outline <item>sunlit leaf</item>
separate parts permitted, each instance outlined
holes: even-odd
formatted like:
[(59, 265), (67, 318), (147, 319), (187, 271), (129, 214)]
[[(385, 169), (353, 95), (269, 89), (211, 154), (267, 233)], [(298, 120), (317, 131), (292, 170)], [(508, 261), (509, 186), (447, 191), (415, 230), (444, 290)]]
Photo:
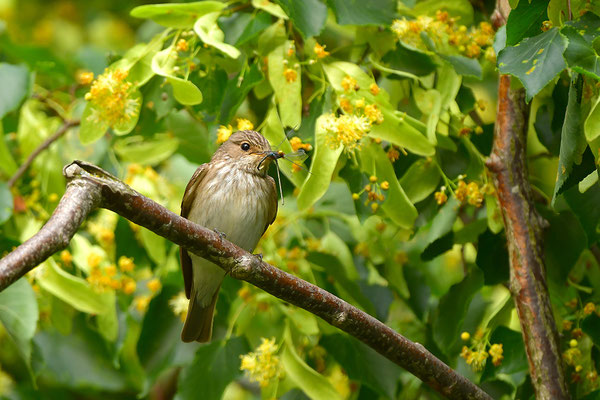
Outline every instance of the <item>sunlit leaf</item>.
[(15, 110), (27, 95), (31, 88), (31, 82), (30, 73), (27, 67), (22, 65), (21, 66), (4, 63), (0, 63), (0, 81), (3, 85), (2, 91), (0, 91), (0, 120), (8, 113)]
[[(300, 67), (294, 65), (297, 61), (295, 57), (285, 57), (287, 50), (292, 44), (289, 42), (283, 44), (272, 51), (268, 56), (269, 81), (275, 93), (276, 104), (277, 103), (282, 124), (287, 127), (296, 128), (300, 126), (301, 120), (302, 105), (301, 90), (301, 71)], [(289, 59), (289, 64), (283, 62)], [(291, 76), (285, 75), (288, 73), (292, 74)]]
[(131, 16), (138, 18), (150, 19), (159, 24), (164, 26), (176, 28), (191, 28), (200, 16), (210, 13), (222, 10), (226, 6), (225, 3), (214, 1), (199, 1), (201, 2), (183, 3), (159, 4), (142, 5), (135, 8), (130, 12)]
[(201, 17), (194, 23), (194, 30), (205, 44), (212, 46), (232, 58), (238, 58), (241, 53), (237, 48), (224, 42), (224, 34), (217, 24), (217, 19), (220, 15), (220, 12), (212, 12)]

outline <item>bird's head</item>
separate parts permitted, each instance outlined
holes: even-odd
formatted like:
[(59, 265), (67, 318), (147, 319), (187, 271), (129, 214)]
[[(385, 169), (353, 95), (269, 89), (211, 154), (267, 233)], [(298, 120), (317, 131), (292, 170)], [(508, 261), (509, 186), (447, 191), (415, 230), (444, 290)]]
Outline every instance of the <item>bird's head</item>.
[(211, 161), (230, 161), (235, 163), (236, 167), (243, 169), (250, 173), (257, 174), (266, 175), (271, 161), (283, 157), (282, 153), (273, 151), (269, 143), (260, 133), (250, 130), (245, 130), (233, 133), (228, 140), (223, 143), (215, 153)]

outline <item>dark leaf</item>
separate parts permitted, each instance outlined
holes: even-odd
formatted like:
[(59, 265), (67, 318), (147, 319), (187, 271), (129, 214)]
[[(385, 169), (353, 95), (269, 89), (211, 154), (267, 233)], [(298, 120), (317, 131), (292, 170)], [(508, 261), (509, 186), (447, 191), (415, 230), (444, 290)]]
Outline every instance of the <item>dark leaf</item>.
[(392, 0), (372, 0), (368, 1), (354, 0), (327, 0), (328, 4), (333, 10), (337, 20), (340, 25), (390, 25), (396, 15), (396, 1)]
[(541, 33), (542, 23), (548, 19), (547, 12), (548, 4), (548, 0), (533, 0), (529, 2), (525, 0), (519, 2), (517, 7), (510, 12), (506, 25), (506, 45), (511, 46), (515, 45), (524, 38), (534, 36)]
[(299, 31), (303, 38), (307, 38), (318, 35), (322, 30), (324, 28), (327, 17), (327, 7), (320, 0), (306, 0), (302, 1), (288, 0), (275, 0), (289, 17), (297, 30)]
[(477, 266), (484, 272), (484, 285), (492, 285), (508, 281), (509, 277), (509, 260), (506, 239), (504, 233), (494, 234), (488, 230), (480, 235), (478, 241), (478, 248), (476, 262)]

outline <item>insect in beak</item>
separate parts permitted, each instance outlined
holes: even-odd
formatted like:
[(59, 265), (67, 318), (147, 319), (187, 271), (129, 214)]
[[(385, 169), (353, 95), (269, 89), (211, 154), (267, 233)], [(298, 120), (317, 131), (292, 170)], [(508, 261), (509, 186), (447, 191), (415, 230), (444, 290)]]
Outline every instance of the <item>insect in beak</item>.
[(271, 160), (276, 160), (284, 157), (284, 153), (281, 151), (267, 151), (259, 163), (257, 167), (258, 170), (260, 170), (261, 166), (264, 161), (268, 159)]

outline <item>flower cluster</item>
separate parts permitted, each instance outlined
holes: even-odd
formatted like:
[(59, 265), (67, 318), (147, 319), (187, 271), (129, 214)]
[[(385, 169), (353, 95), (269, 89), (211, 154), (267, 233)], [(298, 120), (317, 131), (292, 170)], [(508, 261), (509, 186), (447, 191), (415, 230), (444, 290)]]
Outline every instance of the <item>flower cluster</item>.
[(314, 50), (315, 55), (319, 58), (323, 58), (327, 57), (330, 53), (329, 52), (325, 50), (326, 45), (321, 45), (318, 43), (316, 43), (313, 50)]
[(310, 143), (304, 143), (303, 144), (302, 139), (298, 138), (300, 137), (294, 136), (289, 141), (293, 151), (296, 152), (302, 149), (306, 151), (311, 151), (313, 147)]
[(171, 309), (175, 315), (179, 316), (182, 322), (186, 319), (189, 302), (189, 299), (186, 298), (185, 292), (181, 291), (176, 295), (171, 298), (168, 303)]
[(371, 123), (368, 117), (355, 115), (341, 115), (337, 117), (333, 114), (331, 114), (324, 119), (323, 126), (327, 133), (327, 139), (328, 143), (331, 148), (336, 148), (342, 145), (346, 147), (346, 149), (352, 150), (357, 146), (359, 141), (371, 130)]
[(471, 58), (478, 58), (483, 55), (491, 61), (496, 59), (492, 47), (494, 35), (494, 31), (492, 25), (487, 22), (482, 22), (476, 27), (469, 29), (464, 25), (458, 25), (456, 19), (449, 16), (448, 12), (444, 11), (438, 10), (434, 19), (427, 16), (420, 16), (413, 20), (408, 20), (405, 18), (395, 20), (392, 25), (391, 29), (404, 44), (419, 48), (424, 48), (426, 47), (422, 40), (421, 33), (424, 32), (440, 47), (452, 47), (459, 53)]
[[(224, 126), (226, 125), (220, 125), (217, 131), (217, 143), (219, 144), (223, 143), (228, 140), (231, 135), (234, 131), (231, 125)], [(254, 130), (254, 124), (247, 119), (241, 118), (237, 118), (237, 131), (246, 130)]]
[[(481, 207), (484, 199), (484, 195), (493, 193), (493, 187), (491, 184), (487, 183), (481, 186), (477, 183), (473, 181), (466, 183), (462, 174), (458, 178), (458, 182), (454, 190), (453, 194), (457, 200), (459, 200), (462, 204), (467, 203), (476, 207)], [(438, 205), (444, 204), (448, 199), (446, 192), (449, 189), (445, 186), (442, 186), (439, 191), (434, 193), (434, 197)]]
[(111, 127), (129, 122), (133, 118), (139, 113), (140, 101), (138, 98), (133, 98), (135, 87), (132, 83), (125, 80), (128, 75), (128, 71), (119, 69), (112, 70), (106, 69), (104, 73), (98, 76), (92, 84), (90, 90), (85, 96), (85, 100), (89, 101), (93, 106), (93, 112), (90, 118), (93, 122), (103, 122), (108, 123)]
[(361, 192), (352, 194), (353, 200), (359, 200), (361, 195), (364, 193), (367, 193), (367, 198), (365, 201), (365, 206), (371, 205), (371, 208), (373, 212), (377, 211), (381, 202), (385, 201), (385, 196), (382, 192), (388, 190), (390, 186), (389, 181), (383, 181), (379, 184), (377, 176), (370, 176), (369, 181), (370, 183), (365, 186)]
[(241, 356), (241, 364), (240, 369), (245, 371), (246, 375), (250, 381), (258, 382), (261, 387), (267, 387), (271, 381), (276, 379), (280, 376), (281, 370), (281, 365), (279, 357), (275, 355), (278, 349), (274, 339), (261, 338), (262, 342), (255, 351)]
[(468, 332), (464, 332), (461, 334), (461, 338), (464, 342), (471, 340), (471, 346), (463, 346), (460, 356), (465, 359), (466, 362), (475, 372), (482, 371), (486, 364), (488, 358), (491, 357), (493, 365), (497, 367), (500, 365), (503, 359), (503, 346), (501, 343), (495, 344), (490, 344), (484, 331), (478, 329), (472, 337)]

